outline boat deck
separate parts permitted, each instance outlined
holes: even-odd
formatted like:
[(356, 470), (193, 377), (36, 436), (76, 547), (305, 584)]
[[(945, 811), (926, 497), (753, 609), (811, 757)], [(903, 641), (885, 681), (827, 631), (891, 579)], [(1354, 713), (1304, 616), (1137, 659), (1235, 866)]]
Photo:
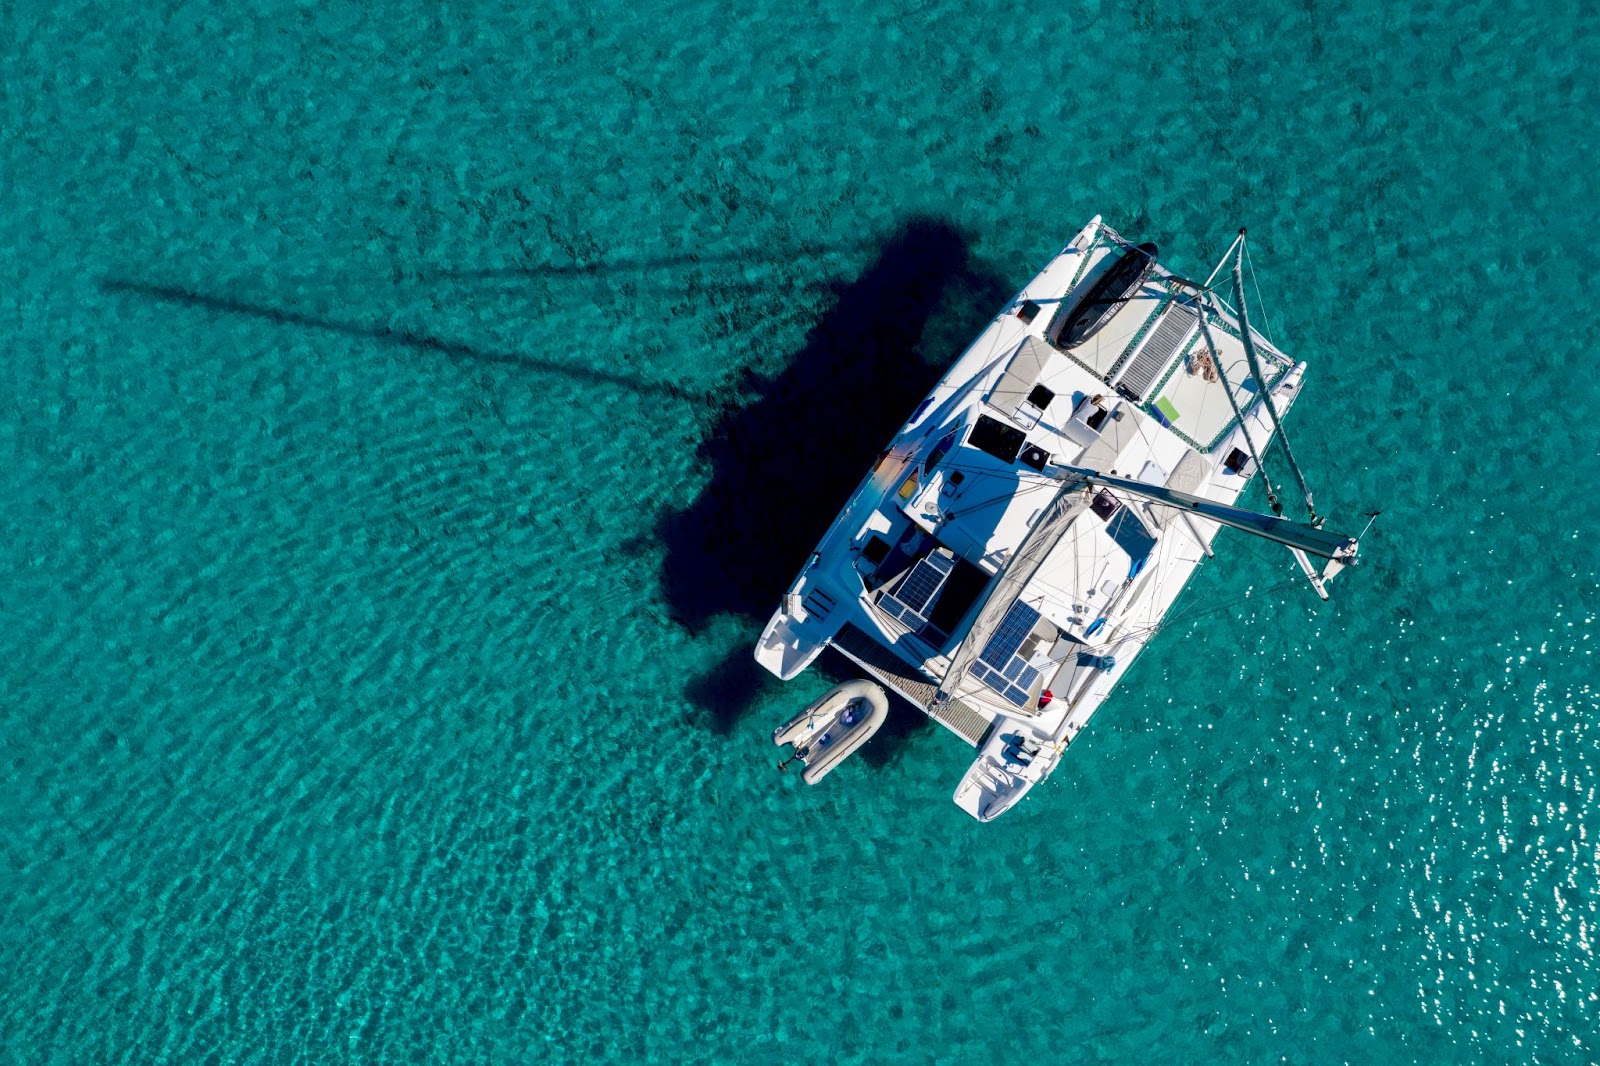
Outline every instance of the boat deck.
[[(1117, 389), (1200, 451), (1209, 451), (1235, 426), (1235, 416), (1222, 382), (1225, 378), (1240, 409), (1247, 409), (1256, 398), (1242, 341), (1234, 323), (1210, 318), (1210, 332), (1217, 351), (1209, 353), (1192, 308), (1192, 292), (1162, 266), (1090, 340), (1074, 348), (1059, 348), (1071, 361), (1098, 380)], [(1048, 321), (1041, 315), (1030, 332), (1049, 338), (1072, 303), (1059, 296), (1063, 288), (1078, 292), (1124, 253), (1125, 247), (1102, 233), (1082, 251), (1069, 247), (1018, 296), (1056, 309)], [(1258, 338), (1267, 386), (1275, 385), (1293, 363)]]

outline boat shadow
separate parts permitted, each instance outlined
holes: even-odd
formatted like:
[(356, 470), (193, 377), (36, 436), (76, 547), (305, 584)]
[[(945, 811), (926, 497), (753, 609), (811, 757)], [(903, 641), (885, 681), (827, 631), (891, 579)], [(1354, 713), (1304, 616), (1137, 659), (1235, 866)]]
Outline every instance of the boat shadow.
[(669, 380), (652, 380), (635, 374), (570, 363), (512, 350), (494, 350), (450, 339), (428, 331), (308, 314), (285, 307), (216, 293), (201, 292), (180, 286), (137, 281), (107, 276), (99, 281), (101, 291), (115, 295), (136, 297), (156, 302), (257, 319), (282, 326), (324, 332), (464, 363), (500, 364), (514, 369), (570, 379), (584, 385), (621, 388), (647, 396), (663, 397), (697, 403), (703, 399), (699, 391)]
[[(968, 238), (945, 220), (918, 216), (906, 221), (885, 241), (872, 263), (855, 280), (835, 286), (835, 298), (781, 371), (772, 376), (747, 372), (720, 396), (720, 406), (696, 456), (710, 471), (709, 481), (690, 507), (663, 515), (658, 531), (664, 546), (662, 585), (673, 619), (694, 633), (716, 619), (733, 616), (749, 627), (748, 641), (689, 686), (688, 696), (709, 730), (727, 735), (755, 703), (778, 684), (752, 660), (756, 637), (803, 563), (879, 453), (948, 365), (1015, 290), (1007, 281), (973, 263)], [(869, 764), (883, 765), (930, 722), (903, 700), (893, 700), (890, 719), (862, 755)], [(840, 655), (828, 654), (819, 663), (825, 674), (845, 680), (861, 673)]]
[(673, 275), (691, 268), (715, 265), (749, 266), (755, 263), (775, 264), (800, 258), (816, 260), (826, 256), (846, 255), (867, 249), (867, 242), (839, 242), (826, 244), (802, 245), (787, 253), (775, 248), (759, 255), (743, 249), (716, 253), (696, 251), (631, 258), (603, 258), (591, 262), (567, 261), (549, 261), (510, 266), (469, 269), (438, 269), (426, 271), (421, 275), (427, 280), (458, 281), (489, 281), (606, 276), (632, 273), (648, 276)]

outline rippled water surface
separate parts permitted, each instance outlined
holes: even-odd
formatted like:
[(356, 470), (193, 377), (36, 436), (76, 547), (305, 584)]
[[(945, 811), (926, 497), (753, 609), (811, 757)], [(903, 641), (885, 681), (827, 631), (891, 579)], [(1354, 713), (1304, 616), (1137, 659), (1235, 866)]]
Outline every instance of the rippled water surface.
[[(1600, 1058), (1600, 800), (1597, 308), (1597, 15), (1580, 5), (1310, 3), (1242, 19), (1192, 2), (1065, 7), (603, 2), (586, 5), (0, 5), (0, 997), (0, 1060), (20, 1062), (1084, 1061), (1577, 1062)], [(763, 617), (876, 450), (952, 356), (1059, 245), (1095, 213), (1197, 274), (1248, 224), (1261, 290), (1257, 318), (1313, 371), (1291, 427), (1322, 506), (1346, 525), (1381, 507), (1367, 565), (1342, 577), (1331, 605), (1279, 585), (1291, 563), (1231, 537), (1048, 786), (999, 822), (980, 828), (948, 801), (967, 758), (955, 739), (905, 714), (821, 788), (775, 773), (770, 728), (830, 680), (767, 681), (748, 659)]]

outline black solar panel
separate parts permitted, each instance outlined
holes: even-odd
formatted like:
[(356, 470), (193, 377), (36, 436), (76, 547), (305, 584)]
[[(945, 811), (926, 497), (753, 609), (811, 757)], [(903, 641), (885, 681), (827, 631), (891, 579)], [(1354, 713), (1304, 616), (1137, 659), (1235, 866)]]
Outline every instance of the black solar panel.
[(939, 549), (924, 559), (918, 561), (891, 595), (886, 593), (879, 598), (879, 607), (914, 630), (919, 630), (927, 625), (926, 615), (955, 566), (955, 556)]
[(1031, 667), (1024, 667), (1015, 682), (1008, 682), (1000, 672), (980, 663), (975, 665), (972, 671), (972, 675), (998, 693), (1009, 702), (1018, 707), (1025, 707), (1031, 694), (1031, 687), (1038, 676), (1038, 671)]
[(1039, 677), (1039, 671), (1025, 662), (1017, 653), (1041, 617), (1037, 610), (1018, 601), (1011, 606), (990, 638), (972, 669), (972, 675), (998, 693), (1015, 706), (1022, 707), (1027, 704), (1032, 686)]
[(1041, 617), (1038, 611), (1019, 601), (1010, 607), (986, 645), (979, 657), (979, 661), (988, 664), (998, 670), (1004, 670)]
[(895, 594), (898, 600), (914, 611), (922, 613), (942, 585), (949, 571), (949, 565), (941, 567), (930, 559), (920, 560)]

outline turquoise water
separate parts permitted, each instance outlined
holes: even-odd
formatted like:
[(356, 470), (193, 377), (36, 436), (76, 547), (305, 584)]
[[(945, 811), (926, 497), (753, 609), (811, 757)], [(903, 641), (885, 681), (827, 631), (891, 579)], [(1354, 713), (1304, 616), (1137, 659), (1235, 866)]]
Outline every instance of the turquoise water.
[[(0, 403), (0, 1060), (19, 1062), (1063, 1061), (1576, 1062), (1600, 1058), (1600, 742), (1595, 654), (1600, 612), (1596, 248), (1599, 17), (1581, 5), (1305, 3), (1248, 18), (1184, 1), (1030, 11), (950, 3), (743, 5), (638, 2), (574, 6), (286, 4), (0, 6)], [(1385, 514), (1330, 605), (1277, 585), (1288, 562), (1234, 537), (1047, 786), (1000, 822), (980, 828), (948, 801), (966, 756), (954, 739), (902, 713), (859, 759), (813, 790), (774, 770), (770, 728), (830, 682), (825, 671), (779, 686), (748, 661), (762, 618), (874, 453), (951, 356), (1094, 213), (1198, 273), (1248, 224), (1267, 329), (1314, 370), (1291, 427), (1324, 509), (1352, 524), (1371, 507)]]

